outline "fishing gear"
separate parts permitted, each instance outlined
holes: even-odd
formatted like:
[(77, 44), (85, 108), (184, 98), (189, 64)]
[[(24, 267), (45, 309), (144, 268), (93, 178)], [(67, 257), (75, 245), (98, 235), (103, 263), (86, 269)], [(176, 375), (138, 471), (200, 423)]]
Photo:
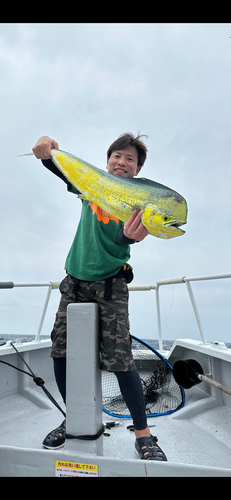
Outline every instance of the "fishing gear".
[[(173, 413), (183, 407), (185, 402), (185, 397), (183, 388), (177, 383), (173, 375), (173, 368), (165, 358), (156, 350), (144, 341), (131, 335), (133, 356), (138, 371), (140, 376), (144, 394), (145, 402), (145, 406), (147, 417), (151, 417)], [(110, 415), (120, 418), (132, 418), (122, 396), (116, 376), (113, 372), (102, 371), (102, 399), (103, 411)]]
[[(148, 417), (171, 414), (184, 406), (185, 400), (184, 390), (176, 380), (173, 374), (173, 368), (165, 358), (156, 350), (144, 341), (131, 335), (133, 353), (138, 372), (139, 372), (144, 393), (146, 413)], [(121, 394), (117, 379), (114, 372), (102, 371), (102, 395), (103, 411), (108, 414), (120, 418), (132, 418)], [(17, 353), (20, 358), (27, 367), (29, 372), (21, 369), (7, 362), (0, 360), (0, 362), (5, 364), (32, 377), (35, 383), (42, 388), (44, 392), (51, 401), (61, 412), (66, 417), (65, 413), (54, 398), (46, 388), (44, 380), (40, 377), (36, 376), (18, 351), (12, 342), (11, 345)], [(67, 439), (83, 439), (90, 440), (97, 439), (105, 432), (105, 425), (103, 425), (95, 435), (78, 436), (66, 435)], [(119, 422), (110, 422), (106, 424), (106, 428), (110, 428), (119, 424)]]
[[(40, 377), (34, 374), (34, 373), (28, 364), (23, 358), (14, 344), (11, 341), (10, 344), (16, 352), (22, 361), (26, 366), (28, 368), (29, 372), (15, 366), (5, 361), (0, 360), (1, 363), (9, 366), (33, 378), (34, 383), (42, 388), (42, 389), (46, 395), (50, 400), (56, 407), (64, 416), (66, 419), (66, 414), (45, 386), (44, 380)], [(104, 423), (95, 435), (74, 435), (66, 433), (65, 436), (66, 439), (94, 440), (98, 439), (103, 433), (106, 436), (110, 436), (110, 434), (105, 432), (105, 429), (110, 429), (116, 426), (121, 424), (115, 421)]]
[(66, 417), (65, 413), (51, 394), (45, 386), (45, 382), (42, 378), (35, 375), (27, 363), (20, 354), (15, 345), (11, 342), (10, 344), (14, 349), (22, 361), (27, 367), (29, 371), (30, 372), (28, 372), (17, 367), (9, 363), (2, 360), (0, 360), (0, 362), (9, 366), (33, 378), (33, 380), (35, 384), (42, 388), (42, 389), (47, 396), (50, 400), (56, 407), (56, 408), (60, 410), (62, 414)]
[[(135, 432), (135, 428), (134, 425), (130, 425), (126, 427), (128, 428), (127, 429), (131, 432)], [(148, 425), (149, 428), (157, 426), (155, 425)]]
[[(44, 385), (45, 383), (43, 379), (42, 378), (35, 375), (27, 363), (20, 354), (19, 352), (12, 342), (11, 341), (11, 345), (17, 353), (20, 358), (27, 367), (29, 371), (30, 372), (27, 372), (7, 362), (0, 360), (0, 362), (9, 366), (32, 377), (34, 382), (40, 387), (41, 387), (47, 396), (56, 407), (64, 416), (66, 419), (66, 414), (62, 409), (54, 398)], [(65, 436), (66, 439), (70, 439), (91, 440), (95, 440), (99, 438), (104, 433), (105, 427), (103, 423), (101, 427), (96, 434), (92, 435), (74, 435), (66, 433)]]
[(203, 381), (217, 388), (230, 395), (231, 395), (231, 389), (216, 381), (209, 378), (208, 376), (204, 375), (203, 369), (199, 362), (193, 359), (189, 359), (187, 360), (179, 360), (174, 364), (173, 371), (174, 377), (178, 384), (183, 388), (188, 389), (202, 382)]

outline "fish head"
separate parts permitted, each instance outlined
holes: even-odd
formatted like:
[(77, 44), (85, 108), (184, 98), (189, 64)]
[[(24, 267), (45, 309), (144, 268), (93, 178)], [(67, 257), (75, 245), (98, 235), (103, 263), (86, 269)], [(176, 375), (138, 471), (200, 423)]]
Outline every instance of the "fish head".
[(151, 203), (146, 206), (143, 213), (142, 218), (142, 222), (149, 232), (151, 234), (154, 236), (165, 239), (170, 239), (182, 235), (186, 232), (179, 228), (187, 222), (187, 206), (185, 200), (184, 201), (183, 206), (177, 206), (175, 202), (175, 207), (171, 203), (171, 210), (167, 211), (163, 210)]

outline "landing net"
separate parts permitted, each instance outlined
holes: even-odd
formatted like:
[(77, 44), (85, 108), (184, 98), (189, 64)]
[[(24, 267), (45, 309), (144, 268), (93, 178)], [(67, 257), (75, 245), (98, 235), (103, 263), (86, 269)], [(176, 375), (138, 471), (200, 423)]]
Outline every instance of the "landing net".
[[(184, 390), (176, 383), (173, 374), (173, 369), (166, 359), (157, 351), (145, 342), (131, 335), (132, 341), (132, 345), (133, 357), (140, 375), (145, 399), (146, 413), (148, 417), (158, 416), (172, 413), (183, 407), (185, 400)], [(102, 371), (102, 392), (103, 410), (110, 415), (122, 418), (127, 418), (131, 417), (128, 409), (122, 397), (116, 376), (112, 372)]]

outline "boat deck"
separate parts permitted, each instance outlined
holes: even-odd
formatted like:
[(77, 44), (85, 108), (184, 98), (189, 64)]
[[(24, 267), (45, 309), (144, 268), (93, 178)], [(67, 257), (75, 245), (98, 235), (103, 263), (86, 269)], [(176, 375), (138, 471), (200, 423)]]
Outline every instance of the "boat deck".
[[(54, 477), (56, 461), (72, 462), (99, 465), (99, 476), (134, 476), (174, 476), (231, 476), (231, 447), (230, 432), (231, 400), (229, 395), (203, 382), (185, 391), (186, 399), (184, 407), (172, 414), (147, 418), (152, 434), (157, 436), (161, 447), (167, 456), (168, 462), (142, 460), (135, 454), (135, 434), (126, 428), (133, 421), (129, 418), (115, 418), (102, 411), (102, 423), (116, 420), (121, 424), (105, 431), (111, 436), (103, 436), (97, 441), (67, 440), (64, 447), (57, 450), (47, 450), (43, 448), (42, 443), (45, 436), (65, 419), (62, 414), (49, 400), (40, 387), (36, 386), (31, 378), (1, 363), (0, 450), (0, 476), (12, 477), (17, 476), (45, 476)], [(172, 366), (177, 359), (193, 358), (199, 361), (207, 374), (210, 370), (213, 378), (228, 387), (230, 382), (231, 350), (218, 345), (205, 344), (189, 339), (182, 339), (175, 342), (169, 354), (168, 360)], [(67, 377), (68, 413), (67, 427), (70, 434), (86, 433), (85, 428), (91, 420), (91, 413), (87, 420), (87, 410), (82, 411), (84, 404), (92, 399), (92, 395), (99, 399), (98, 389), (92, 392), (95, 374), (99, 376), (100, 372), (96, 365), (96, 372), (92, 374), (92, 382), (89, 384), (89, 374), (84, 386), (82, 378), (72, 372), (75, 368), (85, 373), (74, 355), (69, 361), (67, 372), (71, 377)], [(50, 357), (50, 340), (18, 345), (20, 353), (34, 371), (46, 381), (45, 386), (64, 410), (65, 408), (54, 379), (53, 367)], [(1, 359), (22, 368), (24, 366), (11, 346), (3, 346)], [(101, 416), (101, 405), (97, 404), (97, 411), (92, 405), (92, 411)], [(89, 348), (90, 342), (85, 343), (88, 349), (87, 356), (91, 355)], [(78, 389), (83, 396), (78, 396)], [(97, 416), (98, 426), (101, 421)], [(74, 384), (73, 380), (82, 382)], [(85, 361), (81, 358), (84, 366)]]
[[(36, 386), (30, 377), (1, 363), (0, 407), (0, 476), (16, 477), (43, 476), (55, 477), (56, 473), (56, 462), (97, 465), (99, 476), (151, 477), (216, 476), (231, 476), (231, 443), (230, 434), (231, 396), (204, 382), (186, 391), (186, 401), (184, 407), (172, 414), (148, 418), (152, 434), (157, 436), (161, 447), (166, 454), (168, 462), (141, 460), (134, 452), (135, 435), (126, 428), (133, 420), (123, 418), (117, 419), (102, 412), (102, 422), (117, 420), (121, 424), (106, 431), (110, 436), (102, 436), (96, 441), (66, 440), (65, 446), (57, 450), (45, 450), (41, 444), (45, 436), (62, 422), (64, 417), (51, 403), (40, 388)], [(72, 304), (68, 306), (67, 393), (67, 429), (70, 434), (94, 434), (101, 427), (101, 406), (100, 375), (98, 353), (99, 334), (98, 329), (98, 310), (96, 304)], [(162, 339), (159, 288), (163, 286), (184, 283), (187, 289), (199, 330), (201, 340), (185, 339), (177, 339), (169, 352), (163, 354), (172, 366), (178, 360), (195, 359), (201, 366), (204, 374), (226, 387), (230, 388), (231, 372), (231, 351), (220, 340), (213, 343), (207, 342), (190, 282), (231, 278), (231, 273), (223, 275), (173, 278), (156, 282), (156, 286), (129, 286), (130, 291), (154, 290), (156, 297), (159, 349), (163, 350)], [(58, 281), (40, 284), (16, 284), (10, 282), (2, 284), (2, 288), (37, 286), (47, 286), (48, 290), (43, 309), (37, 334), (34, 340), (25, 344), (19, 342), (18, 349), (22, 357), (38, 376), (45, 380), (47, 388), (62, 407), (62, 401), (56, 385), (50, 355), (51, 342), (40, 338), (41, 331), (49, 300), (51, 291), (59, 286)], [(25, 370), (22, 360), (18, 358), (9, 341), (0, 350), (1, 359)], [(219, 339), (222, 332), (218, 332)]]
[[(151, 429), (152, 434), (158, 436), (159, 444), (167, 455), (168, 463), (174, 463), (195, 466), (225, 469), (227, 473), (229, 468), (231, 476), (231, 446), (229, 435), (231, 411), (229, 407), (223, 405), (208, 409), (188, 419), (187, 414), (187, 409), (200, 402), (199, 390), (195, 388), (187, 391), (185, 408), (171, 415), (148, 418), (149, 425), (155, 425)], [(15, 394), (1, 400), (0, 427), (0, 447), (4, 449), (13, 447), (27, 450), (42, 450), (46, 454), (55, 453), (59, 461), (61, 454), (61, 450), (52, 451), (43, 449), (42, 442), (47, 433), (62, 423), (63, 417), (59, 410), (54, 407), (49, 409), (41, 408), (29, 400), (22, 396)], [(106, 430), (111, 436), (103, 436), (103, 456), (121, 459), (129, 459), (140, 460), (137, 456), (134, 448), (135, 434), (127, 429), (127, 425), (132, 423), (131, 419), (116, 419), (103, 412), (103, 422), (117, 420), (121, 425)], [(54, 381), (45, 385), (62, 407), (62, 402)], [(204, 394), (200, 390), (202, 404), (207, 403), (210, 398), (204, 398)], [(35, 387), (35, 391), (42, 392), (40, 388)], [(76, 451), (79, 446), (76, 442)], [(93, 462), (97, 460), (96, 456)]]

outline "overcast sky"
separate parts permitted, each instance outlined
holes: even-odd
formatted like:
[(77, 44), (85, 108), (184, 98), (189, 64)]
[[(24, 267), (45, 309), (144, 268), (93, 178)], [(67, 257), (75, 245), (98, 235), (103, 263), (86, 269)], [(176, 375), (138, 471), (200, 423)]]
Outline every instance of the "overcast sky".
[[(101, 168), (105, 169), (107, 148), (122, 132), (147, 133), (148, 158), (142, 170), (142, 175), (167, 185), (182, 194), (187, 199), (189, 212), (185, 236), (170, 240), (161, 240), (149, 235), (143, 242), (132, 246), (132, 257), (130, 262), (134, 269), (135, 278), (133, 284), (155, 284), (157, 280), (180, 276), (196, 276), (231, 272), (230, 258), (231, 248), (230, 215), (231, 163), (230, 146), (231, 111), (231, 34), (229, 24), (0, 24), (0, 34), (1, 178), (1, 281), (28, 282), (45, 282), (64, 279), (64, 262), (74, 236), (80, 215), (81, 202), (67, 191), (64, 183), (49, 172), (33, 157), (16, 157), (30, 151), (40, 135), (48, 135), (58, 142), (60, 149), (70, 152)], [(230, 329), (231, 281), (193, 284), (207, 339), (231, 342)], [(36, 330), (45, 290), (13, 290), (1, 291), (0, 313), (1, 321), (0, 333), (32, 333)], [(164, 338), (191, 337), (197, 338), (197, 328), (183, 284), (161, 289), (162, 306)], [(144, 338), (157, 337), (154, 292), (134, 293), (130, 299), (131, 333)], [(54, 291), (44, 333), (49, 335), (59, 300), (59, 291)]]

